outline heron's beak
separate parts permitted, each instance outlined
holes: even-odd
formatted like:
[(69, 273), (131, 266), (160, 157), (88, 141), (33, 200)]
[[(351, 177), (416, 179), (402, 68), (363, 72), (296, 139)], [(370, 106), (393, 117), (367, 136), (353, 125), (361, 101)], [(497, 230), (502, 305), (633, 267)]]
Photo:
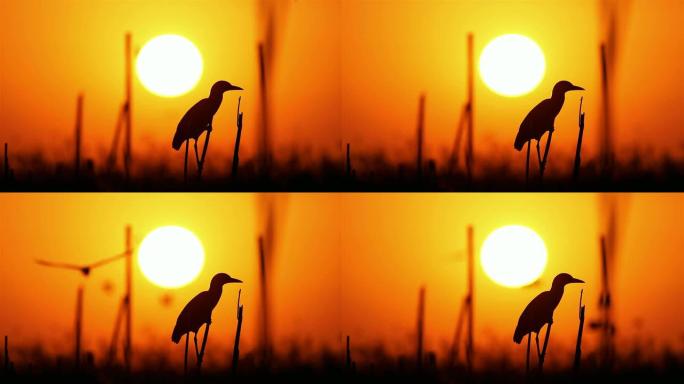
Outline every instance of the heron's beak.
[(579, 279), (573, 278), (568, 282), (571, 283), (585, 283), (584, 281)]
[(230, 90), (242, 90), (244, 89), (238, 86), (232, 85), (231, 86), (229, 89)]
[(573, 86), (569, 89), (570, 91), (575, 90), (586, 90), (583, 88), (578, 86), (572, 85)]
[(238, 279), (232, 278), (232, 277), (226, 282), (229, 283), (242, 283), (242, 281)]

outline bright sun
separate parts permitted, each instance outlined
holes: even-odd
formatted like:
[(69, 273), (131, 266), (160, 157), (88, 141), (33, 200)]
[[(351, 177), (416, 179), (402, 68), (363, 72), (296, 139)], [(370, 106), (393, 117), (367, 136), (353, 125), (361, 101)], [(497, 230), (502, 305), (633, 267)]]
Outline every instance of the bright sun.
[(491, 41), (484, 49), (480, 57), (479, 68), (481, 76), (485, 84), (493, 91), (498, 94), (510, 97), (521, 96), (533, 90), (543, 79), (545, 71), (545, 59), (541, 48), (530, 38), (516, 34), (506, 34), (498, 37)]
[(184, 228), (176, 226), (165, 226), (156, 229), (149, 233), (143, 240), (138, 251), (138, 263), (144, 276), (153, 283), (162, 287), (171, 288), (179, 287), (187, 284), (194, 280), (201, 270), (204, 263), (204, 250), (198, 238), (191, 232)]
[(168, 34), (158, 36), (146, 43), (138, 54), (136, 62), (136, 71), (140, 80), (145, 88), (154, 94), (165, 97), (174, 97), (186, 93), (194, 87), (202, 76), (203, 64), (200, 52), (192, 42), (181, 36)]
[(545, 268), (547, 261), (547, 252), (544, 242), (538, 234), (528, 227), (515, 225), (498, 228), (489, 235), (484, 242), (481, 249), (481, 264), (487, 276), (495, 282), (506, 287), (521, 287), (532, 283), (540, 277)]

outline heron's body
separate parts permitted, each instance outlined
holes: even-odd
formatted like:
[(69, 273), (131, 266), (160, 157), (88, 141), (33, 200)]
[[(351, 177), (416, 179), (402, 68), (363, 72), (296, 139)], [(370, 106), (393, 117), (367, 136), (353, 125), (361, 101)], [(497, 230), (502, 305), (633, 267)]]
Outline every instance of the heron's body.
[(515, 330), (513, 341), (519, 344), (522, 340), (524, 336), (532, 332), (539, 333), (542, 327), (546, 324), (552, 322), (553, 312), (560, 302), (563, 292), (563, 287), (561, 287), (559, 292), (549, 291), (545, 291), (536, 296), (527, 306), (524, 310), (519, 319), (518, 324)]
[(583, 90), (583, 88), (575, 86), (567, 81), (559, 81), (554, 87), (552, 93), (552, 97), (542, 101), (529, 112), (521, 124), (514, 143), (515, 149), (519, 151), (525, 146), (523, 145), (533, 139), (539, 141), (545, 132), (553, 131), (554, 127), (555, 119), (561, 110), (565, 100), (565, 92), (573, 90)]
[(211, 322), (211, 315), (221, 296), (221, 287), (218, 292), (204, 291), (195, 296), (182, 310), (178, 318), (172, 334), (172, 342), (178, 343), (183, 335), (190, 332), (197, 333), (201, 326)]
[(563, 295), (565, 284), (583, 282), (582, 280), (576, 279), (566, 273), (561, 273), (554, 278), (552, 285), (551, 290), (542, 292), (533, 299), (526, 307), (523, 311), (518, 321), (513, 337), (513, 341), (518, 344), (522, 341), (523, 337), (533, 332), (538, 334), (544, 325), (553, 323), (553, 314)]
[(211, 323), (211, 318), (212, 312), (221, 297), (223, 284), (234, 282), (241, 282), (240, 280), (234, 279), (225, 274), (217, 274), (212, 280), (208, 291), (201, 292), (188, 302), (179, 315), (172, 334), (172, 341), (177, 344), (183, 335), (192, 332), (196, 334), (202, 325)]
[(173, 140), (172, 145), (175, 150), (180, 150), (182, 143), (190, 139), (197, 140), (202, 133), (211, 127), (215, 113), (217, 112), (221, 104), (223, 97), (221, 93), (217, 95), (213, 95), (208, 98), (203, 99), (198, 102), (185, 113), (178, 125)]
[(514, 145), (515, 149), (519, 151), (523, 148), (525, 143), (533, 139), (539, 141), (546, 131), (553, 131), (555, 119), (561, 109), (564, 102), (564, 95), (561, 94), (557, 99), (552, 98), (546, 99), (541, 102), (530, 111), (521, 124)]
[(197, 140), (203, 132), (211, 129), (214, 115), (218, 110), (222, 102), (224, 92), (232, 90), (242, 90), (242, 88), (231, 84), (225, 81), (218, 81), (212, 86), (209, 97), (201, 100), (191, 107), (183, 116), (178, 125), (172, 142), (172, 146), (175, 150), (179, 150), (184, 142), (191, 139)]

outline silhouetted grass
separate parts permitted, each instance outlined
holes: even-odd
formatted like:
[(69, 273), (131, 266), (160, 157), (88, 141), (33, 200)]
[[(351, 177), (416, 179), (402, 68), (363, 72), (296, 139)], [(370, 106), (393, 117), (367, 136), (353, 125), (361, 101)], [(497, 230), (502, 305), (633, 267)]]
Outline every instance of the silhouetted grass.
[[(482, 349), (473, 373), (469, 374), (463, 365), (448, 366), (446, 356), (429, 349), (425, 351), (425, 359), (422, 370), (417, 370), (414, 353), (408, 350), (405, 354), (390, 354), (382, 344), (368, 344), (355, 347), (354, 370), (349, 372), (345, 351), (323, 347), (315, 351), (298, 343), (292, 343), (282, 351), (273, 355), (269, 371), (263, 370), (259, 362), (258, 352), (253, 351), (240, 357), (240, 370), (234, 377), (231, 373), (230, 354), (225, 354), (223, 359), (207, 365), (200, 376), (189, 377), (190, 381), (211, 382), (349, 382), (424, 382), (447, 383), (482, 382), (505, 383), (526, 383), (523, 360), (517, 361), (501, 347), (495, 344), (486, 350)], [(168, 352), (154, 347), (136, 348), (136, 363), (130, 377), (122, 366), (105, 366), (90, 352), (86, 352), (83, 369), (77, 373), (73, 370), (73, 362), (69, 359), (51, 354), (39, 345), (19, 349), (16, 354), (21, 358), (12, 377), (17, 382), (95, 382), (170, 383), (183, 382), (182, 368), (171, 362)], [(560, 383), (583, 382), (627, 382), (634, 383), (657, 382), (680, 382), (684, 376), (684, 355), (675, 353), (669, 346), (644, 356), (644, 344), (632, 343), (629, 347), (623, 348), (612, 371), (603, 371), (600, 367), (597, 353), (591, 353), (583, 358), (582, 368), (576, 375), (572, 371), (572, 353), (564, 353), (564, 348), (554, 348), (554, 362), (567, 355), (567, 361), (563, 364), (551, 364), (545, 368), (544, 376), (534, 378), (538, 382)]]
[(309, 150), (279, 151), (280, 157), (272, 160), (267, 176), (261, 173), (258, 157), (239, 161), (239, 180), (233, 183), (230, 158), (220, 159), (207, 165), (201, 182), (183, 183), (182, 169), (175, 168), (171, 153), (145, 158), (138, 156), (132, 178), (126, 186), (123, 172), (105, 172), (104, 161), (86, 160), (78, 180), (74, 180), (72, 165), (67, 162), (51, 162), (40, 153), (22, 154), (11, 157), (13, 178), (2, 182), (0, 189), (8, 191), (259, 191), (518, 191), (532, 190), (553, 191), (678, 191), (684, 186), (684, 157), (667, 154), (656, 156), (645, 150), (627, 150), (615, 163), (610, 177), (604, 176), (599, 159), (589, 158), (582, 162), (578, 178), (573, 182), (573, 155), (560, 152), (550, 159), (542, 185), (531, 169), (530, 185), (526, 190), (524, 169), (518, 169), (514, 151), (493, 147), (490, 152), (493, 156), (487, 157), (479, 154), (472, 182), (468, 183), (466, 171), (461, 167), (449, 172), (449, 153), (439, 157), (424, 157), (421, 183), (416, 183), (415, 160), (390, 160), (384, 152), (355, 152), (352, 177), (349, 176), (350, 166), (344, 152), (334, 155), (325, 153), (315, 158)]

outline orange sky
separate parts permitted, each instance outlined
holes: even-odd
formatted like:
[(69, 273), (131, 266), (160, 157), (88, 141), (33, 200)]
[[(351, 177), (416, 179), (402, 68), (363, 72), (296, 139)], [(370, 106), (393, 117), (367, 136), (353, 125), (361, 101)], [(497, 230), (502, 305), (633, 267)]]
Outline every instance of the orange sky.
[[(504, 352), (524, 356), (511, 339), (516, 320), (527, 302), (542, 289), (547, 289), (553, 277), (562, 270), (585, 280), (584, 290), (588, 320), (596, 318), (599, 286), (598, 234), (602, 225), (600, 198), (592, 194), (417, 194), (298, 194), (269, 196), (276, 204), (276, 251), (272, 277), (273, 333), (280, 349), (296, 341), (306, 352), (324, 346), (343, 351), (343, 335), (350, 334), (355, 345), (383, 344), (391, 354), (412, 352), (418, 290), (421, 284), (427, 285), (426, 322), (426, 348), (442, 356), (451, 338), (464, 288), (465, 226), (474, 224), (476, 252), (488, 233), (502, 225), (519, 224), (531, 227), (545, 240), (550, 257), (539, 288), (507, 289), (493, 282), (476, 266), (476, 342), (482, 354)], [(3, 194), (0, 198), (0, 254), (3, 260), (0, 281), (0, 331), (20, 346), (40, 343), (50, 351), (70, 354), (76, 286), (82, 280), (76, 272), (56, 270), (35, 265), (36, 258), (85, 263), (122, 252), (124, 224), (131, 223), (137, 245), (150, 230), (163, 225), (180, 225), (194, 232), (204, 244), (207, 262), (198, 279), (185, 287), (169, 291), (150, 284), (136, 267), (134, 279), (134, 341), (138, 350), (153, 349), (171, 351), (174, 359), (182, 357), (181, 349), (168, 340), (178, 312), (195, 293), (206, 289), (212, 275), (221, 270), (244, 280), (242, 296), (245, 307), (243, 351), (255, 348), (259, 312), (256, 237), (262, 221), (258, 213), (265, 195), (221, 194)], [(680, 276), (683, 241), (679, 221), (684, 209), (683, 194), (632, 194), (613, 196), (619, 204), (619, 244), (614, 295), (619, 342), (624, 351), (638, 334), (643, 340), (654, 340), (657, 347), (667, 344), (682, 352), (684, 306), (676, 293), (684, 289)], [(99, 353), (108, 344), (122, 287), (123, 265), (113, 264), (94, 271), (86, 285), (84, 324), (84, 348)], [(217, 352), (208, 355), (215, 363), (223, 360), (234, 334), (237, 286), (228, 286), (214, 314), (209, 346)], [(556, 312), (551, 345), (559, 351), (551, 360), (564, 361), (576, 334), (579, 286), (570, 286)], [(589, 351), (596, 345), (596, 334), (587, 330), (585, 344)], [(168, 308), (160, 304), (161, 295), (169, 292), (174, 299)], [(115, 285), (110, 295), (102, 288), (107, 280)]]
[[(474, 31), (476, 56), (490, 39), (505, 33), (522, 33), (537, 41), (545, 52), (548, 72), (537, 89), (521, 98), (507, 98), (491, 93), (478, 78), (476, 82), (476, 150), (507, 158), (519, 155), (510, 148), (519, 123), (532, 106), (549, 95), (554, 82), (563, 78), (584, 86), (587, 133), (584, 144), (588, 154), (595, 154), (599, 119), (598, 41), (604, 28), (597, 1), (451, 1), (350, 1), (291, 1), (278, 18), (278, 57), (275, 65), (272, 90), (274, 137), (277, 148), (311, 149), (303, 156), (315, 156), (326, 151), (342, 159), (344, 142), (351, 141), (354, 151), (384, 150), (391, 159), (412, 159), (418, 93), (427, 92), (426, 123), (426, 156), (441, 159), (450, 148), (465, 95), (465, 34)], [(0, 141), (9, 141), (12, 153), (39, 151), (50, 160), (70, 161), (76, 93), (85, 92), (85, 156), (100, 160), (108, 151), (123, 93), (123, 34), (132, 30), (135, 48), (160, 33), (178, 33), (196, 43), (205, 60), (204, 74), (197, 88), (179, 98), (165, 99), (150, 94), (136, 80), (134, 88), (134, 150), (139, 158), (155, 149), (151, 163), (175, 161), (180, 169), (182, 155), (170, 150), (169, 143), (178, 121), (188, 106), (208, 94), (211, 83), (222, 78), (245, 87), (242, 103), (245, 114), (243, 158), (254, 155), (258, 117), (256, 42), (262, 34), (257, 1), (226, 1), (46, 2), (32, 0), (0, 3)], [(615, 77), (616, 140), (621, 149), (637, 146), (649, 156), (667, 151), (682, 155), (684, 112), (674, 106), (681, 103), (682, 21), (684, 6), (681, 1), (641, 1), (632, 1), (622, 28), (618, 67)], [(230, 94), (217, 116), (207, 169), (223, 167), (232, 151), (237, 94)], [(575, 146), (578, 94), (573, 94), (558, 119), (553, 151), (570, 154)]]

